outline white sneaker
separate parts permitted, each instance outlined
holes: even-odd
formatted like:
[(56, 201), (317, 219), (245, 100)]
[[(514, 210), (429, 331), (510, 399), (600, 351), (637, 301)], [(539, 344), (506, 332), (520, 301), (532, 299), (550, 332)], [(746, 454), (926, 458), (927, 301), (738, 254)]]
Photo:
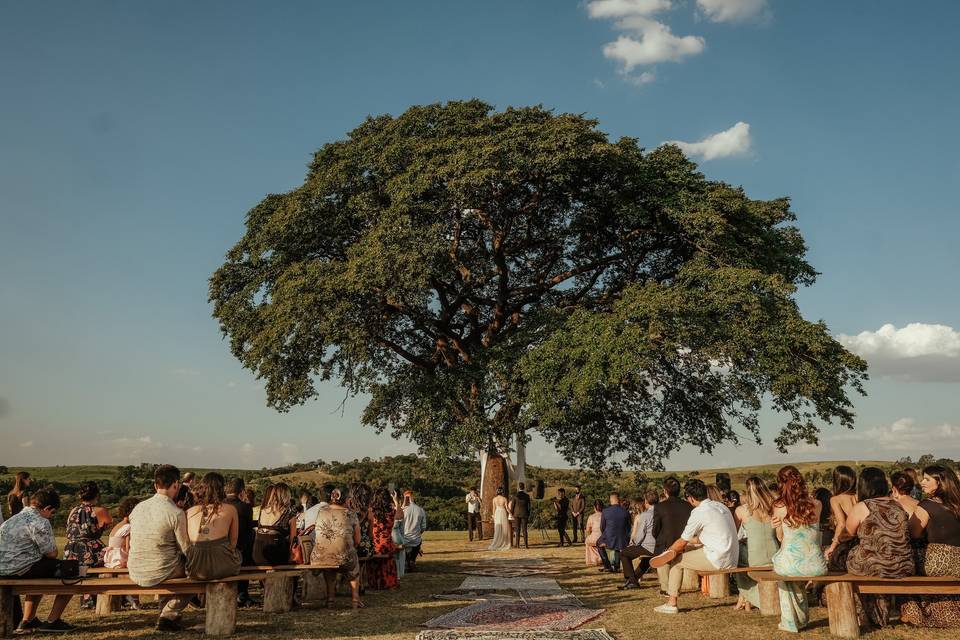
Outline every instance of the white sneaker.
[(654, 612), (665, 614), (677, 614), (679, 610), (678, 611), (678, 607), (666, 604), (662, 604), (654, 608)]

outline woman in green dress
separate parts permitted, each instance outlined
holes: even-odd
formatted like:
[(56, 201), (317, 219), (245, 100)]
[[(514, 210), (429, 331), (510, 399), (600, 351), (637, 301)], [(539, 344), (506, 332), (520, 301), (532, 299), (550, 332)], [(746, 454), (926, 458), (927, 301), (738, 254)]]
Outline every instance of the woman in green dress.
[[(743, 567), (754, 567), (771, 565), (773, 556), (779, 548), (776, 532), (771, 521), (774, 497), (761, 478), (753, 476), (747, 479), (744, 503), (735, 510), (735, 517), (746, 537), (746, 541), (741, 541), (739, 565)], [(760, 607), (759, 589), (757, 583), (744, 573), (736, 573), (736, 580), (739, 592), (738, 601), (734, 608), (740, 610), (750, 611), (752, 607)]]

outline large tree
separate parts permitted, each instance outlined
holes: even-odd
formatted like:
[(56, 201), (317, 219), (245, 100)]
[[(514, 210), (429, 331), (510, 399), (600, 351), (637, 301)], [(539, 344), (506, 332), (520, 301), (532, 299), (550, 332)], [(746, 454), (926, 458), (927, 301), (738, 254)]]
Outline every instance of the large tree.
[(674, 145), (646, 152), (630, 137), (611, 142), (592, 119), (537, 107), (496, 110), (481, 101), (414, 106), (400, 116), (370, 117), (341, 141), (326, 144), (315, 154), (303, 185), (287, 193), (269, 195), (246, 215), (246, 232), (210, 280), (210, 300), (235, 356), (265, 382), (268, 404), (283, 412), (315, 396), (317, 380), (337, 379), (351, 394), (369, 394), (362, 422), (414, 440), (425, 453), (441, 458), (507, 442), (512, 435), (539, 432), (572, 463), (599, 468), (613, 461), (652, 469), (677, 448), (689, 444), (708, 452), (720, 443), (744, 437), (759, 441), (758, 413), (765, 402), (784, 416), (777, 446), (816, 441), (822, 423), (853, 424), (850, 390), (861, 391), (867, 365), (834, 340), (823, 323), (804, 320), (793, 298), (796, 289), (816, 280), (787, 199), (752, 200), (739, 188), (706, 179)]

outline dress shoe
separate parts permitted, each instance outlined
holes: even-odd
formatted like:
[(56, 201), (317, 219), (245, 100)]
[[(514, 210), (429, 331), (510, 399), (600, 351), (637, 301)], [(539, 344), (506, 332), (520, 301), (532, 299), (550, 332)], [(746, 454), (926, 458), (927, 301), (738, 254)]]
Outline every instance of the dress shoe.
[(618, 587), (619, 590), (632, 590), (640, 588), (638, 583), (628, 581), (624, 584)]

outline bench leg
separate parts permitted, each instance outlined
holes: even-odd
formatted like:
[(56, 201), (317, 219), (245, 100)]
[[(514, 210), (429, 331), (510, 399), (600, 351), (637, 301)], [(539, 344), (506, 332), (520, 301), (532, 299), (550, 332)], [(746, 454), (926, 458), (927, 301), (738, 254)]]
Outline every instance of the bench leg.
[(5, 638), (13, 637), (15, 631), (20, 622), (17, 612), (19, 608), (19, 597), (14, 595), (11, 587), (0, 587), (0, 637)]
[(842, 638), (860, 638), (860, 630), (857, 617), (856, 600), (852, 584), (845, 582), (834, 582), (827, 585), (825, 589), (827, 600), (830, 634)]
[(759, 603), (761, 615), (766, 616), (779, 616), (781, 612), (780, 608), (778, 583), (771, 581), (758, 582)]
[(310, 570), (303, 573), (304, 583), (304, 601), (308, 602), (325, 600), (326, 596), (326, 584), (322, 572)]
[(237, 602), (237, 582), (213, 582), (206, 585), (205, 618), (205, 634), (212, 636), (227, 636), (234, 633), (236, 624)]
[(264, 579), (263, 584), (264, 593), (263, 606), (264, 613), (284, 613), (289, 612), (292, 608), (293, 598), (296, 581), (295, 577), (279, 577), (271, 578), (269, 577)]
[(730, 594), (729, 575), (725, 574), (716, 574), (708, 576), (708, 580), (709, 598), (716, 599), (728, 597)]
[(700, 591), (700, 584), (699, 575), (694, 571), (687, 569), (683, 569), (683, 576), (681, 586), (681, 592)]

